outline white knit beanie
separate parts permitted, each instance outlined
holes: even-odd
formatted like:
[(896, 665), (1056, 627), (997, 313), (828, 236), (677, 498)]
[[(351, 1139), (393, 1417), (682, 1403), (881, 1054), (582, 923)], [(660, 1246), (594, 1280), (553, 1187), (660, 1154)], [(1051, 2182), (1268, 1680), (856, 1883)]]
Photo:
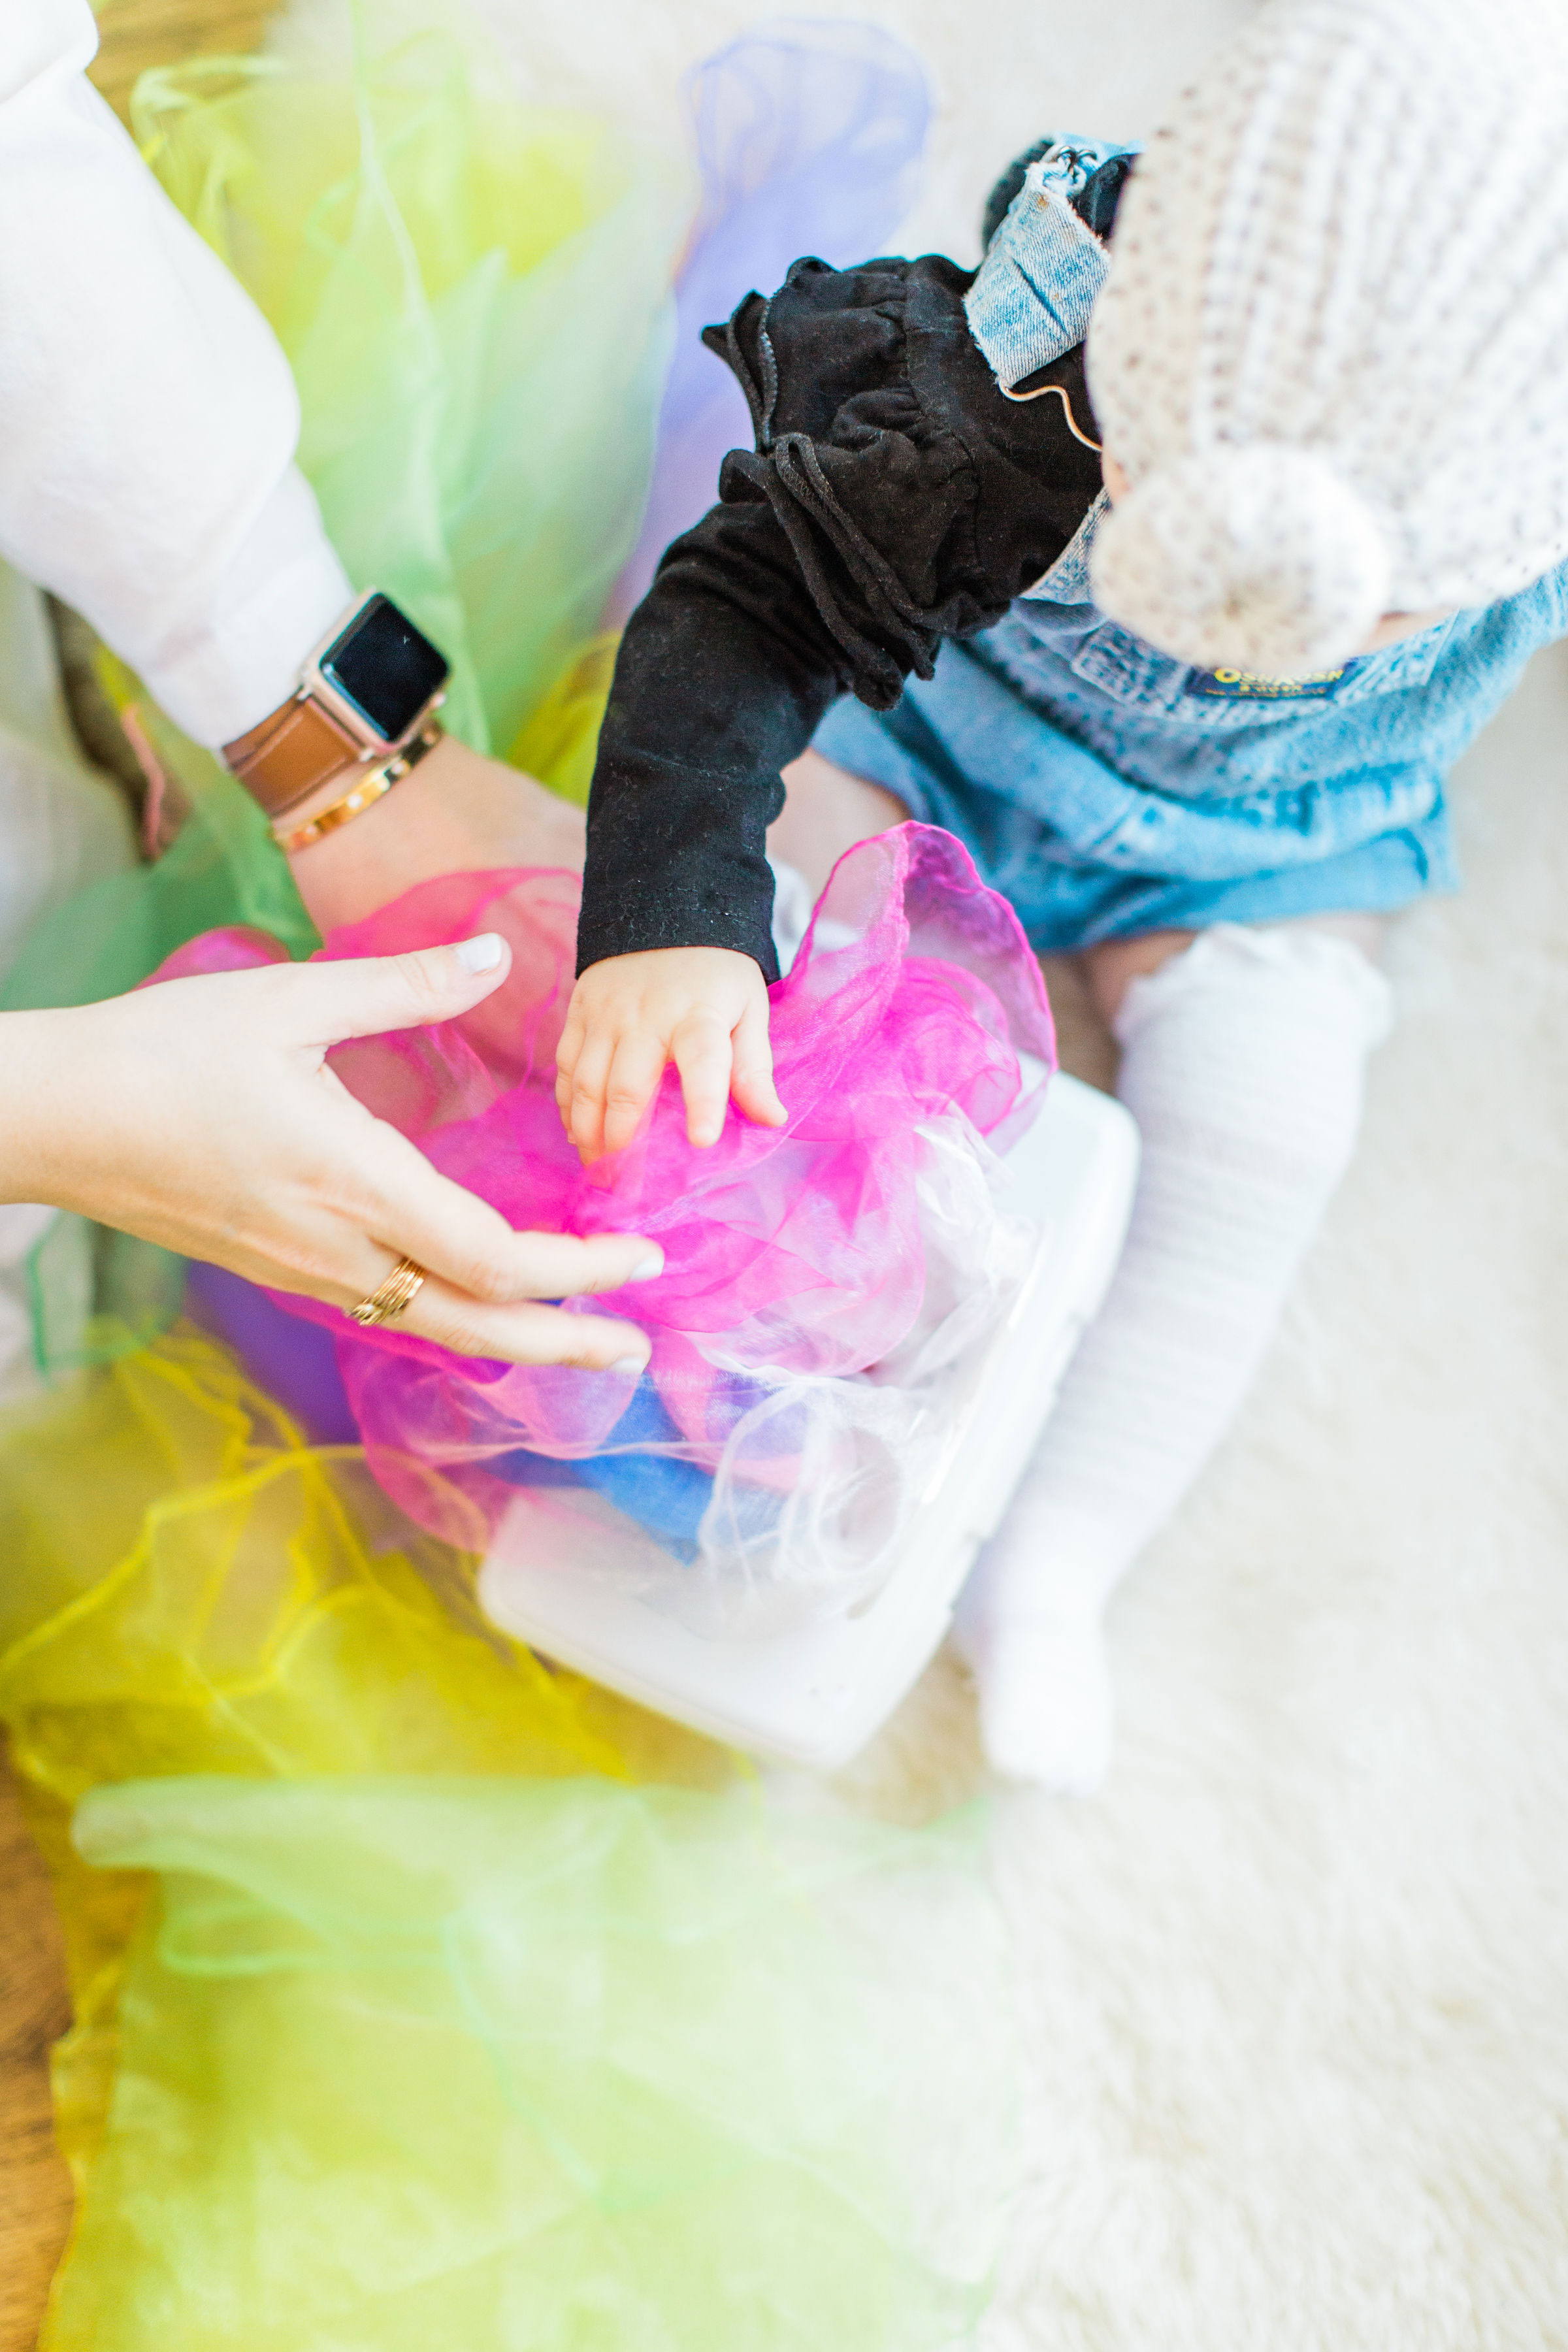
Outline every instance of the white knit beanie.
[(1123, 197), (1087, 349), (1090, 393), (1105, 444), (1132, 486), (1099, 530), (1091, 576), (1100, 608), (1163, 650), (1195, 664), (1289, 676), (1332, 666), (1355, 652), (1384, 613), (1479, 604), (1523, 588), (1568, 555), (1568, 0), (1268, 0), (1184, 94), (1140, 161)]

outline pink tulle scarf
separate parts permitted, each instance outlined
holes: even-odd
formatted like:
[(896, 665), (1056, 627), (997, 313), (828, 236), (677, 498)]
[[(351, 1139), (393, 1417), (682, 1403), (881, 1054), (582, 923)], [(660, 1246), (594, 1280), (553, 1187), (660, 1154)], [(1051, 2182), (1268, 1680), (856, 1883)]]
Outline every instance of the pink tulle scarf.
[[(614, 1477), (601, 1467), (590, 1482), (638, 1517), (637, 1460), (673, 1462), (700, 1482), (679, 1551), (706, 1557), (734, 1538), (737, 1486), (776, 1498), (742, 1546), (754, 1553), (778, 1518), (776, 1500), (806, 1469), (865, 1504), (868, 1428), (884, 1486), (902, 1427), (912, 1444), (926, 1387), (984, 1333), (987, 1306), (1001, 1313), (1018, 1259), (993, 1207), (989, 1139), (1003, 1148), (1032, 1116), (1055, 1051), (1041, 974), (1009, 907), (981, 884), (963, 846), (942, 832), (910, 823), (850, 851), (837, 867), (790, 973), (770, 992), (776, 1084), (790, 1118), (781, 1130), (753, 1126), (731, 1108), (718, 1144), (700, 1151), (688, 1144), (679, 1080), (671, 1068), (631, 1148), (584, 1170), (564, 1136), (553, 1098), (554, 1053), (572, 987), (578, 886), (575, 877), (542, 868), (458, 874), (426, 883), (324, 942), (324, 960), (390, 954), (496, 929), (513, 950), (509, 980), (475, 1013), (444, 1026), (352, 1042), (333, 1051), (332, 1066), (355, 1096), (519, 1228), (639, 1233), (662, 1245), (667, 1268), (657, 1280), (580, 1305), (632, 1319), (650, 1334), (653, 1359), (645, 1378), (473, 1361), (393, 1328), (363, 1331), (332, 1307), (278, 1293), (279, 1305), (331, 1328), (351, 1403), (378, 1475), (424, 1523), (470, 1542), (549, 1464), (623, 1456)], [(263, 933), (210, 932), (168, 960), (159, 978), (261, 964), (283, 954)], [(870, 1519), (884, 1529), (899, 1513), (885, 1495)]]

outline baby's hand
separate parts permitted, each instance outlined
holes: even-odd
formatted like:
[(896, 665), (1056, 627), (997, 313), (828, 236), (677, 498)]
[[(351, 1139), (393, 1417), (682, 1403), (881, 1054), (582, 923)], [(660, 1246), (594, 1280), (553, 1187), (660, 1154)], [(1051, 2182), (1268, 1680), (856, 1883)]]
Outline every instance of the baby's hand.
[(556, 1099), (567, 1134), (586, 1164), (628, 1145), (660, 1081), (667, 1061), (673, 1059), (680, 1075), (687, 1109), (689, 1140), (697, 1147), (718, 1140), (731, 1096), (742, 1114), (758, 1124), (781, 1126), (788, 1117), (773, 1088), (766, 987), (755, 959), (737, 951), (707, 946), (638, 952), (603, 960), (584, 971), (576, 983), (557, 1054)]

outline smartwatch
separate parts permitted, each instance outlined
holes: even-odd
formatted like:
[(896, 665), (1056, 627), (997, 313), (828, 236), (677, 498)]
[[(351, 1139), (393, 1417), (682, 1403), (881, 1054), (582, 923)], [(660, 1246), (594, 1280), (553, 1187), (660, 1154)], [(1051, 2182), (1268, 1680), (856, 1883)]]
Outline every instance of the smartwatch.
[(296, 692), (252, 730), (221, 747), (225, 761), (271, 818), (291, 809), (337, 775), (358, 765), (384, 760), (406, 743), (443, 699), (448, 667), (444, 656), (388, 596), (374, 590), (359, 599), (305, 662)]

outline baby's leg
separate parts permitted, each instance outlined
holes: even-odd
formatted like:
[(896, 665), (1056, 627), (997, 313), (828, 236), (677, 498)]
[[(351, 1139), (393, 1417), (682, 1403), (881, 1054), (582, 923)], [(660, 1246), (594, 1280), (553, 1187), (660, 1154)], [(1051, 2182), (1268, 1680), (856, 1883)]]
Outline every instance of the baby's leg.
[(1118, 1092), (1138, 1120), (1144, 1155), (1127, 1247), (1104, 1307), (1074, 1358), (1056, 1412), (1002, 1529), (983, 1558), (961, 1604), (959, 1636), (977, 1673), (986, 1749), (997, 1769), (1068, 1792), (1088, 1793), (1103, 1779), (1112, 1747), (1112, 1697), (1099, 1621), (1110, 1594), (1141, 1549), (1168, 1518), (1230, 1422), (1271, 1335), (1297, 1265), (1349, 1160), (1361, 1117), (1364, 1055), (1387, 1030), (1390, 992), (1369, 956), (1376, 928), (1363, 918), (1323, 918), (1262, 930), (1224, 925), (1199, 937), (1171, 933), (1095, 950), (1091, 969), (1123, 1051)]
[(837, 859), (851, 847), (903, 822), (909, 814), (905, 805), (885, 788), (842, 769), (809, 750), (783, 772), (787, 794), (784, 809), (769, 831), (767, 844), (770, 859), (795, 869), (805, 878), (813, 902), (823, 889)]

